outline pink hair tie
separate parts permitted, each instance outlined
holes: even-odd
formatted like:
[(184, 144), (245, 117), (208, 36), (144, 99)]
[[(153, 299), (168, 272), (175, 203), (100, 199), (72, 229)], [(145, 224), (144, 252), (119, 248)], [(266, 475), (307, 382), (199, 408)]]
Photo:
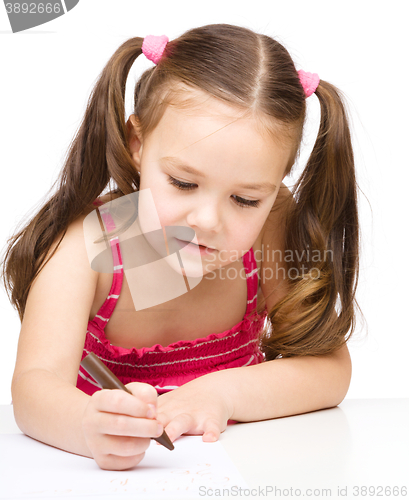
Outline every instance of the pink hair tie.
[(142, 45), (142, 51), (147, 58), (156, 64), (159, 62), (163, 54), (165, 48), (169, 40), (166, 35), (159, 36), (151, 35), (147, 35), (144, 39)]
[(299, 70), (298, 73), (299, 78), (305, 93), (306, 97), (308, 97), (313, 94), (316, 90), (319, 84), (320, 80), (318, 74), (314, 73), (306, 72), (302, 70)]

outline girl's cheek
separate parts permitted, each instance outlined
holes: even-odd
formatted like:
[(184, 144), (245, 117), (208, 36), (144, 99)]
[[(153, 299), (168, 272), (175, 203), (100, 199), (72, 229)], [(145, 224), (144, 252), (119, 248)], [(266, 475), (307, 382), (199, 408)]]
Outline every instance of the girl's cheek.
[(176, 225), (184, 221), (180, 221), (180, 208), (178, 211), (178, 205), (170, 203), (162, 204), (164, 203), (157, 202), (156, 204), (155, 202), (156, 210), (162, 227)]

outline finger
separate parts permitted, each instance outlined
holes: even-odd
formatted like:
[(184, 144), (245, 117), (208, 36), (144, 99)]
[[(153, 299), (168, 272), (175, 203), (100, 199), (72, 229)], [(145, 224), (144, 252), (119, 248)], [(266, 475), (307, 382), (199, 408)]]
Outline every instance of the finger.
[(215, 419), (207, 419), (204, 424), (203, 429), (203, 435), (202, 440), (205, 442), (214, 442), (218, 440), (220, 436), (221, 431), (219, 422)]
[(151, 438), (159, 437), (163, 431), (163, 427), (161, 423), (154, 419), (138, 418), (132, 417), (125, 415), (110, 413), (100, 412), (98, 416), (98, 433), (116, 436), (142, 437)]
[(172, 418), (171, 422), (164, 428), (167, 434), (172, 442), (176, 439), (183, 434), (187, 433), (192, 430), (193, 424), (193, 417), (186, 413), (177, 415), (173, 420)]
[(100, 468), (104, 470), (125, 470), (129, 469), (138, 465), (143, 458), (146, 453), (140, 453), (142, 454), (130, 457), (125, 457), (113, 455), (103, 455), (94, 457), (95, 460)]
[(126, 383), (126, 388), (131, 391), (134, 396), (148, 404), (152, 404), (156, 405), (158, 396), (156, 389), (152, 386), (150, 384), (137, 382), (132, 382), (127, 384)]
[(149, 438), (145, 438), (122, 436), (118, 436), (104, 435), (101, 440), (102, 449), (104, 450), (104, 454), (123, 457), (131, 457), (139, 455), (145, 452), (150, 445), (151, 441)]
[(101, 412), (112, 413), (126, 415), (133, 417), (142, 417), (153, 418), (156, 414), (156, 409), (155, 404), (147, 403), (136, 396), (128, 393), (122, 390), (100, 390), (92, 396), (94, 398), (96, 409)]

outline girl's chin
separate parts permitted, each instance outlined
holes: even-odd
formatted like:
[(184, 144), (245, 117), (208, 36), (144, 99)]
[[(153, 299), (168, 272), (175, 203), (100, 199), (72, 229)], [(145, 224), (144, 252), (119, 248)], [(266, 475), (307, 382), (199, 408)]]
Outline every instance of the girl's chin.
[(171, 266), (174, 271), (180, 275), (189, 278), (197, 279), (198, 280), (196, 284), (198, 284), (203, 277), (212, 273), (218, 267), (213, 264), (214, 263), (196, 262), (195, 263), (187, 262), (185, 258), (182, 260), (184, 268), (176, 264), (172, 263)]
[(214, 272), (215, 268), (216, 267), (212, 265), (210, 269), (207, 265), (205, 269), (203, 266), (201, 270), (189, 268), (181, 268), (181, 273), (183, 276), (195, 278), (203, 277), (207, 275), (209, 275)]

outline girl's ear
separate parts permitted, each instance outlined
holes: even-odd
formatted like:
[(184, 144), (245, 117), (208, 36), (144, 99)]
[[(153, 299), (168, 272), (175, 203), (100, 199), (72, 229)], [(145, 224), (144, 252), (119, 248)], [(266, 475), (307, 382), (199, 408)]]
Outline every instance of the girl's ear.
[(133, 113), (129, 118), (126, 124), (128, 135), (128, 142), (130, 150), (132, 157), (136, 164), (139, 169), (140, 166), (140, 161), (142, 150), (142, 134), (140, 133), (140, 129), (139, 122), (136, 116)]

